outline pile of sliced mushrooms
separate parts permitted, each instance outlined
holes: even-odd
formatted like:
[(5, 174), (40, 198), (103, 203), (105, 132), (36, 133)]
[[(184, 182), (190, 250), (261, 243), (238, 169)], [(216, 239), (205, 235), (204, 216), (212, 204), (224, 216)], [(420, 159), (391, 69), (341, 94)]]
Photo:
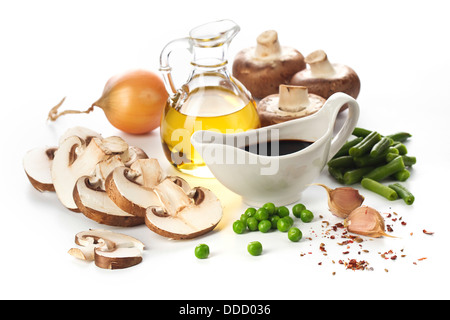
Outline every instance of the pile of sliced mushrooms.
[[(143, 150), (137, 147), (128, 145), (122, 138), (115, 136), (104, 138), (98, 133), (83, 127), (70, 128), (60, 139), (57, 147), (39, 147), (27, 152), (23, 160), (23, 166), (30, 182), (39, 191), (54, 191), (60, 201), (67, 209), (81, 213), (98, 223), (111, 226), (128, 227), (145, 224), (149, 229), (160, 235), (174, 239), (190, 239), (204, 234), (214, 229), (222, 217), (222, 205), (214, 193), (203, 187), (191, 188), (185, 180), (177, 176), (169, 176), (164, 173), (157, 159), (149, 158)], [(113, 245), (114, 241), (108, 240), (111, 236), (110, 232), (103, 237), (104, 231), (91, 236), (90, 254), (78, 254), (80, 250), (73, 250), (74, 256), (88, 260), (97, 255), (101, 258), (105, 252), (117, 251), (120, 246)], [(96, 261), (97, 265), (113, 268), (111, 263), (101, 263)], [(80, 240), (76, 243), (86, 243)]]

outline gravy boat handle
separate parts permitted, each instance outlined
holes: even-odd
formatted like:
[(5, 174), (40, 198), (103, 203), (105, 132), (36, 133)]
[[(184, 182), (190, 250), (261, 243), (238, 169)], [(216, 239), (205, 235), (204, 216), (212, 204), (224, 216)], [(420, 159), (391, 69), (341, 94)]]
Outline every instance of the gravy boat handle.
[(333, 138), (331, 142), (329, 153), (328, 157), (327, 162), (337, 153), (351, 135), (358, 122), (360, 111), (359, 106), (355, 99), (348, 95), (347, 94), (338, 92), (329, 97), (325, 104), (329, 104), (333, 107), (329, 109), (333, 112), (331, 119), (333, 120), (330, 123), (334, 124), (338, 114), (342, 106), (346, 104), (348, 105), (348, 115), (343, 125), (337, 134)]

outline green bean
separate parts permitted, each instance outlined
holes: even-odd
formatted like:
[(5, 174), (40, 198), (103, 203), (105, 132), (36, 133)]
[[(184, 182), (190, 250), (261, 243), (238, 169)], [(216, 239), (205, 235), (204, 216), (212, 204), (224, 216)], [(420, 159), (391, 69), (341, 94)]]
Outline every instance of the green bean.
[(364, 175), (368, 173), (374, 169), (374, 167), (362, 167), (364, 168), (360, 168), (351, 170), (345, 172), (343, 176), (343, 183), (347, 185), (350, 185), (355, 183), (360, 182)]
[(328, 167), (328, 170), (331, 176), (336, 179), (339, 183), (344, 183), (343, 174), (340, 168), (336, 168)]
[(393, 148), (396, 148), (399, 152), (400, 155), (403, 155), (407, 154), (408, 151), (406, 147), (403, 143), (395, 143), (393, 146)]
[[(390, 152), (392, 148), (386, 150), (382, 153), (376, 157), (370, 157), (370, 155), (366, 155), (361, 157), (354, 157), (353, 159), (356, 166), (361, 167), (374, 166), (378, 165), (385, 164), (387, 163), (386, 159), (388, 152)], [(398, 149), (394, 149), (397, 153), (398, 153)]]
[(333, 158), (337, 158), (339, 157), (348, 155), (348, 152), (350, 148), (362, 141), (364, 137), (359, 137), (345, 143), (341, 148), (334, 156)]
[(370, 155), (371, 157), (375, 157), (382, 153), (386, 150), (393, 144), (393, 140), (390, 138), (386, 137), (382, 137), (380, 141), (375, 144), (372, 148), (370, 152)]
[(354, 162), (353, 157), (349, 156), (343, 156), (336, 158), (332, 159), (328, 162), (328, 166), (330, 167), (337, 168), (349, 168), (354, 167), (355, 163)]
[(373, 131), (365, 129), (359, 127), (355, 127), (352, 133), (354, 136), (361, 137), (365, 137), (371, 133)]
[(390, 146), (387, 152), (388, 153), (396, 155), (399, 155), (399, 150), (395, 148), (391, 147)]
[(395, 200), (399, 197), (396, 191), (372, 179), (366, 178), (361, 179), (361, 184), (364, 188), (376, 193), (382, 196), (391, 201)]
[[(402, 157), (405, 167), (409, 167), (415, 164), (416, 164), (416, 157), (412, 156), (403, 155), (400, 157)], [(399, 155), (387, 153), (389, 154), (386, 155), (386, 161), (389, 162), (396, 158)]]
[(413, 136), (409, 133), (405, 132), (400, 132), (390, 135), (387, 136), (395, 141), (403, 142), (407, 140), (409, 138)]
[(403, 160), (401, 156), (397, 156), (395, 159), (388, 163), (382, 166), (376, 168), (370, 172), (365, 176), (365, 178), (369, 178), (378, 181), (380, 181), (389, 176), (401, 170), (405, 169), (405, 166)]
[(361, 156), (369, 152), (376, 143), (381, 140), (381, 136), (378, 132), (374, 131), (373, 131), (362, 140), (361, 142), (354, 146), (349, 149), (349, 155), (354, 157)]
[(390, 185), (389, 184), (389, 188), (395, 190), (398, 195), (399, 196), (404, 200), (407, 205), (412, 205), (415, 199), (414, 195), (405, 187), (399, 183), (395, 183)]
[(406, 169), (404, 169), (397, 172), (393, 175), (394, 179), (397, 179), (395, 180), (403, 182), (406, 181), (410, 176), (410, 172)]
[(412, 156), (402, 155), (402, 158), (404, 162), (405, 166), (411, 166), (415, 164), (416, 164), (416, 157)]

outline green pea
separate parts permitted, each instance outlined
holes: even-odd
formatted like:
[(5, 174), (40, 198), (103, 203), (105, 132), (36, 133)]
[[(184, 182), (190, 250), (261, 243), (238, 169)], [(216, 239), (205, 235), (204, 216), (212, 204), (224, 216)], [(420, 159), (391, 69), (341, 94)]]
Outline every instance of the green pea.
[(281, 206), (277, 208), (277, 212), (278, 216), (282, 217), (289, 216), (290, 213), (288, 208), (284, 206)]
[(284, 219), (289, 222), (289, 223), (291, 227), (294, 223), (294, 221), (292, 217), (288, 216), (281, 218)]
[(268, 212), (269, 216), (274, 214), (276, 210), (276, 208), (274, 204), (270, 202), (263, 204), (263, 208), (265, 208)]
[(238, 234), (242, 234), (245, 230), (246, 229), (246, 225), (240, 220), (236, 220), (233, 224), (233, 228), (234, 232)]
[(254, 217), (259, 221), (266, 220), (269, 218), (269, 213), (266, 208), (260, 207), (256, 212)]
[(258, 241), (253, 241), (248, 244), (247, 249), (250, 254), (254, 256), (258, 256), (261, 255), (263, 248), (262, 249), (262, 244)]
[(258, 220), (254, 217), (249, 217), (247, 220), (247, 228), (251, 231), (256, 231), (258, 228)]
[(244, 213), (244, 215), (243, 213), (240, 217), (240, 219), (246, 226), (247, 219), (250, 217), (248, 216)]
[(293, 227), (289, 229), (288, 234), (288, 239), (292, 241), (293, 242), (298, 242), (302, 237), (302, 233), (298, 228), (294, 227)]
[(270, 221), (272, 225), (272, 229), (277, 229), (277, 223), (280, 218), (278, 215), (274, 215), (270, 217), (269, 216), (269, 221)]
[(268, 232), (271, 228), (272, 227), (272, 223), (268, 220), (263, 220), (259, 222), (258, 226), (258, 230), (264, 233)]
[(246, 209), (245, 214), (249, 217), (253, 217), (256, 213), (256, 209), (252, 207), (248, 207), (250, 208)]
[(302, 210), (300, 214), (300, 218), (303, 222), (308, 223), (312, 221), (314, 217), (314, 214), (309, 210), (306, 209)]
[(287, 219), (289, 217), (282, 217), (284, 218), (280, 218), (277, 222), (277, 229), (282, 232), (287, 232), (292, 225), (291, 226), (291, 222)]
[(199, 259), (205, 259), (209, 256), (210, 250), (209, 251), (209, 246), (205, 244), (199, 244), (195, 249), (195, 256)]
[(293, 215), (298, 218), (302, 217), (301, 216), (301, 211), (302, 211), (306, 209), (305, 205), (301, 204), (296, 204), (292, 209)]

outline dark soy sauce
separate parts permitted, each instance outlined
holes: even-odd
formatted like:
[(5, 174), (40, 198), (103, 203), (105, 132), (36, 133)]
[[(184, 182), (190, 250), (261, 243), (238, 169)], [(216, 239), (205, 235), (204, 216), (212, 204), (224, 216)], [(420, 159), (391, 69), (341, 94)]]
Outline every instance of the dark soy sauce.
[[(259, 155), (270, 156), (279, 156), (286, 155), (297, 152), (311, 145), (313, 142), (301, 140), (295, 140), (288, 139), (284, 140), (274, 140), (248, 145), (242, 148), (243, 149), (248, 152), (254, 153)], [(276, 147), (278, 144), (278, 148)]]

